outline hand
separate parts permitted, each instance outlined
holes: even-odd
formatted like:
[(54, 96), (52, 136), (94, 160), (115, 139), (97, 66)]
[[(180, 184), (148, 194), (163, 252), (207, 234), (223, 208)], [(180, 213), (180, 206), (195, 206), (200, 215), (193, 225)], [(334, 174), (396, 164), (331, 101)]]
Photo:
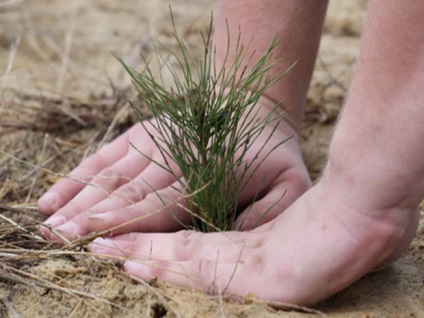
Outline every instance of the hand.
[[(142, 232), (173, 231), (182, 228), (182, 224), (190, 222), (191, 216), (176, 204), (181, 198), (181, 193), (175, 189), (181, 187), (175, 177), (151, 161), (147, 157), (164, 164), (164, 157), (141, 124), (136, 124), (131, 129), (84, 161), (70, 173), (70, 177), (57, 183), (39, 200), (39, 208), (42, 213), (52, 216), (44, 223), (70, 239), (84, 235), (90, 232), (113, 229), (113, 235), (138, 231)], [(300, 153), (298, 138), (288, 124), (283, 122), (274, 134), (262, 154), (263, 155), (276, 144), (293, 135), (294, 137), (275, 150), (262, 164), (240, 197), (240, 204), (248, 205), (257, 192), (258, 185), (262, 185), (264, 195), (252, 207), (248, 207), (240, 216), (236, 224), (245, 230), (267, 222), (283, 211), (301, 195), (311, 184)], [(245, 158), (248, 160), (253, 158), (268, 136), (272, 127), (268, 127), (251, 148)], [(41, 227), (42, 234), (53, 239), (57, 238), (45, 227)], [(277, 205), (257, 223), (259, 216), (273, 204)], [(146, 121), (146, 126), (152, 134), (157, 133), (154, 128), (149, 129), (151, 123)], [(177, 168), (173, 167), (177, 177), (182, 177)], [(283, 199), (279, 200), (284, 193)]]
[(394, 260), (406, 250), (414, 235), (418, 224), (419, 212), (413, 209), (407, 211), (403, 208), (387, 208), (383, 201), (380, 209), (370, 211), (356, 208), (371, 197), (375, 197), (374, 193), (366, 193), (364, 198), (354, 206), (344, 203), (352, 190), (348, 187), (342, 189), (336, 187), (334, 182), (326, 182), (321, 181), (308, 191), (283, 213), (273, 220), (251, 231), (235, 232), (201, 233), (190, 231), (182, 231), (175, 233), (134, 233), (121, 235), (110, 239), (97, 238), (90, 246), (92, 252), (124, 261), (125, 271), (130, 275), (146, 280), (156, 278), (175, 285), (204, 290), (209, 293), (239, 298), (253, 292), (256, 297), (266, 300), (302, 305), (310, 305), (335, 293), (348, 286), (372, 269)]

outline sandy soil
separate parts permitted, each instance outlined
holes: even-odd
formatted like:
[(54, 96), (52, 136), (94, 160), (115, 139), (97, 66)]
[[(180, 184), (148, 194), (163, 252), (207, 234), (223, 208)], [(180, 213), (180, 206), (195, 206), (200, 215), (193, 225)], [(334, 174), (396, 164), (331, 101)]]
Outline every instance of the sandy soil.
[[(124, 275), (118, 262), (100, 260), (87, 254), (79, 244), (56, 246), (37, 238), (34, 225), (43, 219), (36, 211), (36, 199), (63, 174), (67, 172), (84, 157), (131, 125), (135, 120), (125, 100), (133, 97), (128, 78), (111, 54), (114, 50), (133, 66), (140, 65), (139, 53), (150, 54), (153, 48), (151, 39), (172, 47), (167, 1), (142, 1), (138, 0), (116, 1), (98, 0), (94, 1), (13, 0), (0, 2), (0, 170), (0, 260), (0, 317), (309, 317), (318, 316), (341, 317), (424, 317), (424, 216), (414, 242), (404, 257), (384, 270), (368, 275), (349, 288), (311, 309), (295, 310), (275, 310), (252, 297), (239, 304), (217, 297), (210, 297), (198, 291), (190, 291), (168, 286), (162, 282), (138, 282)], [(333, 1), (329, 10), (316, 69), (308, 98), (303, 145), (306, 160), (312, 176), (316, 178), (324, 165), (332, 128), (345, 96), (358, 48), (366, 0)], [(178, 27), (189, 44), (198, 47), (198, 32), (207, 28), (214, 2), (206, 0), (171, 0)]]

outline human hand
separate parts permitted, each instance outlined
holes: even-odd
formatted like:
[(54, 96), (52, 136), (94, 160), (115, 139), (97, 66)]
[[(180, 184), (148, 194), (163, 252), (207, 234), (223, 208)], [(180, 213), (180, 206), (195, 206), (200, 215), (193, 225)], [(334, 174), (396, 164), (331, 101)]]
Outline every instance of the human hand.
[[(93, 231), (102, 231), (112, 229), (113, 235), (138, 231), (142, 232), (171, 231), (179, 229), (191, 220), (191, 216), (177, 204), (181, 199), (182, 186), (176, 178), (182, 177), (174, 163), (168, 160), (174, 172), (174, 176), (147, 158), (163, 164), (165, 159), (149, 135), (156, 132), (151, 122), (145, 122), (148, 134), (141, 124), (137, 124), (111, 143), (105, 146), (92, 156), (86, 159), (74, 170), (70, 173), (71, 177), (58, 182), (39, 201), (39, 208), (42, 213), (52, 216), (44, 223), (48, 226), (40, 228), (44, 235), (53, 239), (57, 238), (48, 228), (53, 228), (69, 239), (84, 235)], [(284, 210), (309, 187), (310, 181), (299, 150), (298, 138), (288, 124), (283, 122), (266, 145), (263, 156), (275, 145), (293, 135), (294, 137), (275, 150), (266, 158), (242, 193), (239, 201), (242, 206), (248, 206), (257, 193), (260, 184), (262, 188), (259, 199), (251, 207), (247, 207), (236, 223), (236, 228), (249, 229), (269, 221)], [(245, 160), (252, 160), (269, 135), (271, 127), (267, 127), (246, 155)], [(260, 215), (275, 204), (275, 206), (258, 222)]]
[(311, 305), (345, 288), (372, 269), (397, 259), (408, 247), (415, 233), (419, 219), (419, 209), (387, 208), (384, 200), (380, 200), (381, 206), (372, 210), (363, 208), (363, 203), (375, 198), (374, 192), (363, 193), (363, 200), (354, 200), (354, 205), (350, 204), (351, 187), (341, 187), (339, 181), (321, 179), (282, 214), (273, 220), (250, 231), (203, 233), (191, 231), (181, 231), (174, 233), (131, 233), (108, 238), (98, 238), (89, 245), (92, 252), (104, 257), (109, 257), (123, 262), (125, 272), (137, 278), (149, 281), (156, 278), (174, 285), (203, 290), (211, 294), (228, 296), (239, 300), (250, 293), (263, 300), (286, 304)]

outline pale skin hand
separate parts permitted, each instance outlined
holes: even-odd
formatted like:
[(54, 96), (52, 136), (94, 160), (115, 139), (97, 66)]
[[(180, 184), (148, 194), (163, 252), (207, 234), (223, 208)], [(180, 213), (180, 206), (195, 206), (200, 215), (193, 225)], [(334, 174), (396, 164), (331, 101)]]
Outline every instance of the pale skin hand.
[[(237, 232), (202, 234), (184, 231), (172, 234), (149, 234), (133, 233), (109, 239), (98, 239), (90, 246), (94, 252), (126, 258), (125, 269), (130, 274), (147, 280), (155, 277), (179, 285), (203, 289), (212, 293), (226, 293), (243, 296), (250, 292), (266, 300), (289, 302), (308, 305), (323, 299), (348, 286), (372, 269), (393, 261), (405, 251), (415, 234), (419, 218), (419, 204), (424, 196), (424, 162), (422, 156), (424, 152), (424, 113), (422, 88), (424, 84), (424, 2), (404, 3), (394, 0), (371, 2), (356, 72), (347, 101), (330, 148), (329, 161), (322, 178), (282, 214), (272, 221), (250, 232)], [(389, 42), (384, 36), (390, 36)]]
[[(49, 214), (62, 205), (46, 222), (49, 227), (53, 227), (68, 238), (72, 239), (94, 231), (100, 231), (114, 228), (113, 234), (126, 233), (136, 231), (150, 232), (157, 231), (173, 231), (182, 227), (170, 213), (183, 223), (188, 223), (192, 218), (187, 212), (172, 203), (181, 197), (181, 193), (175, 190), (170, 186), (179, 186), (174, 177), (157, 165), (141, 155), (140, 150), (151, 158), (164, 164), (163, 156), (142, 126), (138, 124), (116, 140), (85, 161), (70, 174), (74, 178), (96, 175), (90, 181), (94, 186), (87, 186), (83, 183), (65, 179), (54, 186), (48, 193), (55, 193), (59, 200), (56, 206), (51, 206), (40, 200), (40, 208), (44, 213)], [(284, 210), (310, 186), (310, 180), (302, 160), (296, 133), (283, 122), (282, 128), (277, 130), (257, 160), (259, 162), (273, 146), (293, 135), (293, 137), (267, 157), (240, 197), (240, 203), (246, 206), (255, 195), (258, 185), (262, 183), (264, 196), (251, 207), (247, 209), (246, 215), (241, 215), (237, 225), (243, 224), (243, 229), (249, 229), (254, 225), (264, 210), (276, 203), (275, 207), (259, 221), (257, 226), (274, 218), (280, 211)], [(273, 127), (268, 127), (248, 152), (245, 159), (251, 160), (263, 145)], [(42, 227), (41, 232), (54, 240), (55, 236), (47, 227)], [(114, 227), (130, 221), (128, 225), (116, 228)], [(164, 209), (164, 204), (169, 205), (169, 209)], [(65, 224), (56, 223), (67, 220)], [(150, 128), (151, 133), (155, 132), (154, 128)], [(164, 202), (158, 199), (159, 194)], [(287, 160), (281, 161), (282, 156)], [(173, 167), (178, 174), (178, 169)]]
[[(327, 195), (335, 191), (330, 183), (321, 182), (306, 193), (278, 218), (250, 232), (230, 232), (205, 234), (189, 231), (182, 231), (170, 234), (156, 234), (134, 233), (118, 236), (112, 239), (97, 239), (89, 246), (93, 252), (103, 255), (109, 255), (125, 261), (124, 268), (128, 274), (147, 280), (158, 278), (169, 283), (190, 288), (200, 288), (212, 294), (224, 294), (236, 297), (253, 293), (259, 298), (272, 301), (309, 305), (331, 295), (352, 283), (370, 270), (399, 255), (409, 243), (416, 229), (417, 218), (404, 213), (409, 211), (396, 211), (408, 216), (396, 224), (383, 220), (377, 221), (371, 216), (357, 212), (357, 210), (341, 203), (338, 197)], [(407, 228), (407, 232), (400, 234), (398, 227)], [(371, 211), (377, 213), (387, 213), (387, 211)]]
[[(253, 291), (259, 298), (302, 304), (311, 304), (346, 287), (370, 270), (396, 258), (406, 249), (415, 233), (418, 222), (418, 205), (424, 195), (424, 163), (421, 156), (424, 151), (424, 117), (422, 88), (424, 84), (424, 41), (423, 26), (424, 4), (420, 2), (402, 3), (395, 0), (371, 2), (360, 56), (350, 92), (330, 149), (329, 162), (321, 180), (277, 218), (252, 231), (203, 234), (184, 231), (171, 234), (148, 234), (134, 233), (121, 235), (110, 239), (99, 239), (90, 246), (94, 252), (114, 256), (123, 256), (129, 258), (125, 263), (126, 272), (145, 279), (156, 277), (183, 286), (199, 288), (216, 293), (225, 292), (242, 296)], [(309, 9), (318, 3), (311, 0)]]
[[(293, 135), (293, 138), (269, 157), (241, 197), (246, 204), (253, 198), (259, 183), (264, 185), (266, 195), (251, 208), (248, 215), (242, 213), (236, 226), (243, 224), (243, 230), (267, 222), (283, 211), (310, 187), (310, 181), (299, 150), (299, 134), (303, 113), (303, 108), (318, 46), (326, 3), (314, 4), (306, 10), (297, 11), (298, 6), (288, 2), (282, 6), (272, 1), (258, 9), (255, 1), (244, 1), (243, 5), (222, 1), (219, 5), (220, 14), (216, 23), (215, 40), (218, 49), (217, 56), (218, 61), (223, 60), (226, 52), (227, 36), (225, 17), (234, 12), (230, 26), (230, 39), (238, 38), (238, 25), (242, 25), (242, 42), (249, 43), (259, 29), (270, 30), (274, 28), (275, 32), (263, 32), (260, 37), (256, 36), (250, 47), (250, 52), (259, 57), (264, 54), (276, 34), (281, 35), (281, 41), (275, 52), (279, 63), (270, 71), (269, 76), (282, 72), (299, 59), (303, 60), (287, 77), (269, 90), (261, 103), (261, 116), (265, 117), (276, 102), (284, 99), (284, 105), (287, 109), (286, 123), (281, 124), (269, 145), (275, 144)], [(141, 151), (156, 160), (163, 161), (162, 156), (141, 126), (138, 125), (85, 161), (69, 175), (97, 184), (106, 191), (78, 182), (67, 180), (61, 181), (51, 188), (39, 201), (40, 212), (53, 216), (46, 221), (47, 226), (60, 231), (62, 235), (71, 238), (86, 234), (92, 231), (109, 229), (130, 220), (136, 219), (162, 208), (163, 204), (154, 193), (149, 195), (153, 189), (160, 191), (166, 202), (172, 202), (179, 194), (170, 188), (177, 181), (157, 166), (144, 159), (140, 153), (129, 145), (129, 141)], [(169, 231), (180, 229), (181, 225), (166, 213), (154, 213), (150, 217), (113, 230), (114, 234), (136, 231)], [(265, 132), (252, 148), (250, 159), (256, 154), (255, 150), (261, 147), (268, 134)], [(283, 199), (256, 225), (257, 220), (264, 210), (276, 203), (285, 191)], [(189, 216), (174, 206), (171, 211), (183, 222), (188, 221)], [(286, 23), (280, 23), (282, 14), (295, 10)], [(40, 229), (45, 236), (58, 239), (45, 226)], [(308, 36), (298, 39), (299, 27), (306, 28)], [(289, 55), (282, 49), (289, 43), (292, 47)], [(258, 19), (258, 14), (268, 19)], [(230, 48), (229, 64), (232, 58)], [(95, 176), (92, 180), (87, 176)]]

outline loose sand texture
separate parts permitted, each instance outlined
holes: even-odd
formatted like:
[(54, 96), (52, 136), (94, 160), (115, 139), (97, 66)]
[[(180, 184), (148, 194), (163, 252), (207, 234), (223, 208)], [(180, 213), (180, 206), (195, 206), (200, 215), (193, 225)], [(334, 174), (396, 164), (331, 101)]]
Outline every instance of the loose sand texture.
[[(65, 1), (43, 0), (5, 0), (0, 2), (0, 275), (0, 317), (321, 317), (424, 317), (424, 215), (415, 239), (405, 256), (385, 269), (367, 275), (352, 286), (313, 308), (297, 308), (274, 309), (251, 296), (239, 303), (220, 297), (211, 297), (201, 292), (176, 288), (159, 281), (147, 283), (134, 280), (123, 273), (119, 262), (102, 260), (86, 253), (84, 245), (90, 238), (67, 244), (53, 244), (38, 236), (37, 226), (43, 219), (36, 209), (36, 199), (85, 157), (132, 125), (136, 120), (126, 101), (136, 99), (129, 79), (110, 52), (114, 51), (130, 64), (143, 70), (139, 53), (152, 55), (155, 41), (159, 49), (175, 47), (171, 34), (168, 4), (172, 5), (177, 27), (193, 50), (200, 50), (199, 32), (207, 30), (214, 2), (205, 0), (151, 1), (134, 0), (118, 1), (98, 0), (94, 1), (74, 0)], [(324, 166), (333, 127), (347, 91), (358, 49), (366, 5), (364, 0), (331, 2), (308, 100), (303, 135), (303, 150), (311, 175), (316, 179)]]

